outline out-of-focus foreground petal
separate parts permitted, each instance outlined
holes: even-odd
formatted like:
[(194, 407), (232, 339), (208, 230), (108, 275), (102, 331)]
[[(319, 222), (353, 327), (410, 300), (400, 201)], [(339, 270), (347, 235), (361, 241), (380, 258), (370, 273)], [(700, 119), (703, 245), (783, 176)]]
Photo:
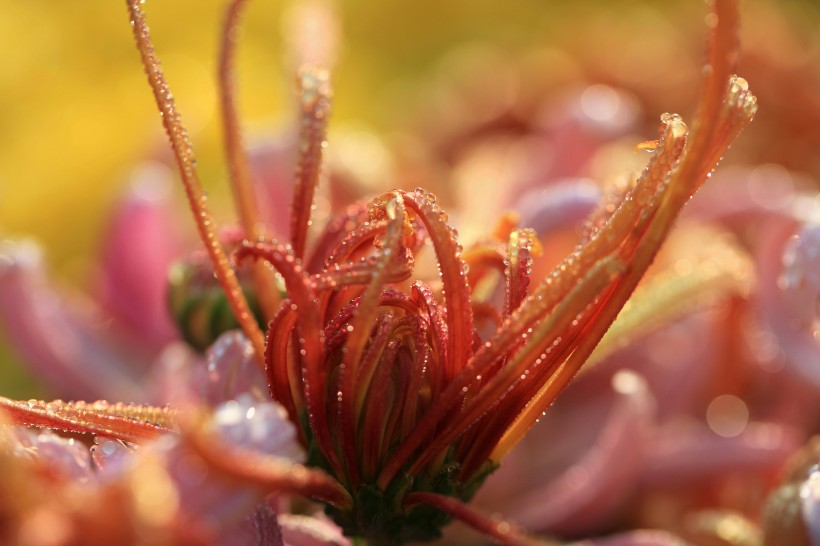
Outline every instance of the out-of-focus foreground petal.
[(90, 302), (77, 295), (68, 295), (52, 286), (44, 271), (40, 249), (31, 242), (13, 243), (0, 243), (0, 322), (9, 342), (32, 368), (39, 378), (59, 396), (76, 399), (93, 399), (104, 398), (136, 402), (144, 399), (144, 393), (137, 380), (137, 372), (144, 357), (136, 347), (129, 348), (118, 342), (118, 334), (108, 318)]

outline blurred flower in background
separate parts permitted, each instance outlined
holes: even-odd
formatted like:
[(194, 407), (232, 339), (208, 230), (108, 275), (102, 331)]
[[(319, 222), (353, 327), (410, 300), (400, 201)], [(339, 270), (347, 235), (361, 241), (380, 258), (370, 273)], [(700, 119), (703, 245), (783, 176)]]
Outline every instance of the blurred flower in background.
[[(634, 324), (624, 326), (617, 341), (604, 341), (590, 366), (488, 484), (476, 502), (539, 532), (571, 538), (632, 528), (664, 528), (699, 544), (755, 544), (761, 508), (787, 457), (819, 430), (820, 351), (818, 347), (820, 128), (820, 37), (814, 32), (820, 13), (814, 2), (749, 2), (743, 5), (741, 73), (757, 93), (760, 112), (714, 176), (686, 210), (679, 232), (659, 259), (648, 287), (632, 301)], [(544, 252), (536, 261), (538, 279), (574, 247), (588, 216), (647, 161), (635, 145), (655, 133), (660, 112), (675, 111), (691, 115), (703, 62), (703, 6), (646, 2), (524, 2), (514, 10), (491, 2), (340, 4), (341, 32), (329, 150), (330, 180), (319, 212), (396, 187), (424, 186), (436, 193), (460, 230), (465, 247), (479, 240), (506, 210), (518, 211), (522, 225), (537, 229)], [(224, 338), (204, 358), (170, 344), (179, 338), (163, 308), (165, 275), (171, 262), (191, 249), (188, 221), (164, 165), (171, 164), (142, 72), (135, 67), (132, 39), (119, 3), (86, 10), (40, 2), (6, 3), (0, 29), (9, 59), (0, 70), (0, 110), (4, 117), (0, 151), (0, 237), (34, 237), (42, 247), (9, 242), (0, 252), (0, 267), (26, 265), (3, 297), (7, 343), (31, 368), (47, 396), (120, 399), (156, 403), (174, 400), (174, 361), (215, 372), (195, 380), (198, 396), (215, 406), (260, 384), (213, 392), (219, 366), (243, 366), (239, 339)], [(158, 51), (198, 153), (202, 178), (222, 219), (234, 218), (228, 204), (215, 89), (215, 33), (224, 3), (200, 2), (193, 14), (169, 2), (149, 6)], [(286, 187), (291, 163), (291, 68), (285, 32), (291, 8), (252, 3), (238, 57), (240, 104), (258, 170)], [(75, 352), (60, 350), (56, 319), (72, 331)], [(32, 389), (9, 381), (2, 395), (30, 398)], [(475, 539), (456, 527), (449, 531), (453, 544)], [(60, 288), (37, 276), (54, 269)], [(738, 539), (720, 535), (728, 524)], [(75, 385), (90, 372), (95, 382)]]

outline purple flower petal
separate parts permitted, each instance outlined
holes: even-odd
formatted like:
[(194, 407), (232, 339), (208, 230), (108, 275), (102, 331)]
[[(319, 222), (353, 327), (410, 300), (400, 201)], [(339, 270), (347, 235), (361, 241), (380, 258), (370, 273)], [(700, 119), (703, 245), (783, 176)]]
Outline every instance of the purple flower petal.
[(90, 399), (107, 398), (130, 402), (144, 401), (145, 395), (137, 380), (135, 371), (144, 358), (138, 350), (118, 343), (118, 333), (109, 319), (103, 315), (90, 303), (77, 296), (69, 297), (51, 286), (44, 273), (39, 248), (32, 243), (6, 243), (0, 243), (0, 322), (8, 342), (31, 367), (35, 374), (59, 396), (76, 399)]
[(255, 359), (253, 346), (240, 331), (232, 331), (222, 334), (206, 353), (206, 366), (199, 371), (194, 372), (203, 376), (201, 380), (200, 395), (206, 404), (213, 406), (223, 402), (235, 399), (244, 393), (253, 393), (258, 399), (269, 399), (266, 379)]
[(252, 450), (267, 454), (285, 458), (295, 462), (304, 462), (304, 453), (297, 440), (295, 427), (288, 419), (287, 413), (283, 407), (277, 404), (268, 402), (260, 402), (247, 393), (238, 398), (224, 403), (215, 410), (213, 417), (213, 425), (222, 438), (235, 447)]
[(95, 479), (88, 448), (80, 442), (72, 438), (63, 438), (49, 431), (38, 431), (20, 428), (15, 428), (14, 433), (18, 442), (16, 454), (38, 459), (61, 474), (65, 478), (82, 483), (89, 483)]
[(126, 469), (132, 464), (132, 457), (135, 451), (135, 448), (127, 446), (120, 441), (102, 437), (95, 437), (94, 443), (91, 447), (91, 456), (99, 476), (114, 477), (121, 476)]
[[(185, 446), (178, 436), (169, 434), (143, 447), (139, 452), (145, 457), (158, 457), (175, 485), (179, 499), (179, 505), (185, 516), (201, 523), (219, 534), (219, 544), (233, 544), (229, 539), (238, 533), (253, 536), (253, 527), (248, 519), (268, 492), (242, 483), (234, 482), (220, 475), (213, 475), (203, 459)], [(304, 453), (296, 438), (295, 426), (288, 420), (285, 410), (275, 403), (260, 402), (246, 393), (237, 400), (228, 401), (215, 409), (210, 425), (226, 446), (265, 454), (294, 461), (304, 461)]]
[(601, 198), (601, 192), (597, 184), (587, 179), (564, 179), (548, 186), (529, 190), (520, 197), (512, 207), (521, 214), (521, 225), (535, 229), (541, 235), (550, 233), (556, 230), (568, 228), (579, 225), (594, 209)]
[[(811, 226), (804, 227), (794, 242), (790, 243), (794, 229), (791, 222), (782, 222), (777, 225), (770, 225), (762, 236), (757, 255), (759, 275), (759, 287), (757, 298), (764, 321), (776, 338), (777, 350), (781, 351), (788, 367), (810, 381), (816, 386), (820, 386), (820, 343), (814, 336), (812, 331), (816, 325), (819, 287), (816, 270), (820, 262), (818, 258), (818, 229)], [(781, 264), (786, 260), (785, 269)], [(805, 321), (813, 322), (810, 326)]]

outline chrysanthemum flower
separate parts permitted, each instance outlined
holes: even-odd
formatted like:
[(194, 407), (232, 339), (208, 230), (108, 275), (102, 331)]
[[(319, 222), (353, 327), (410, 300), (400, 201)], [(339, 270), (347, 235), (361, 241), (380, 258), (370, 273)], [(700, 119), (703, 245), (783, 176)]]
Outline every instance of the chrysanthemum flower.
[[(648, 166), (634, 182), (590, 220), (581, 243), (543, 281), (532, 282), (532, 256), (539, 251), (535, 232), (505, 216), (486, 242), (465, 250), (435, 197), (423, 189), (391, 191), (341, 212), (313, 242), (307, 237), (321, 165), (331, 97), (327, 71), (305, 65), (298, 76), (302, 130), (288, 242), (272, 241), (258, 215), (236, 117), (231, 82), (232, 31), (244, 1), (230, 3), (220, 75), (231, 178), (245, 240), (232, 257), (237, 265), (249, 262), (255, 298), (268, 325), (266, 336), (260, 329), (217, 232), (197, 177), (194, 156), (171, 93), (153, 51), (139, 1), (127, 1), (137, 44), (179, 167), (194, 218), (214, 272), (268, 382), (270, 397), (282, 406), (308, 456), (305, 466), (269, 447), (248, 449), (242, 439), (215, 435), (222, 416), (237, 416), (237, 407), (217, 410), (214, 415), (108, 403), (22, 402), (0, 399), (13, 423), (84, 432), (139, 445), (175, 430), (182, 454), (169, 447), (158, 455), (138, 458), (155, 473), (154, 486), (167, 488), (181, 514), (195, 514), (196, 496), (182, 498), (185, 476), (174, 482), (173, 464), (155, 463), (164, 456), (178, 462), (189, 456), (227, 482), (247, 484), (258, 491), (298, 493), (326, 504), (326, 512), (347, 535), (380, 545), (434, 539), (448, 520), (456, 517), (496, 540), (518, 545), (537, 541), (508, 522), (487, 517), (466, 505), (486, 478), (540, 418), (587, 361), (649, 267), (683, 206), (706, 180), (735, 137), (754, 116), (757, 104), (744, 79), (735, 76), (737, 7), (731, 0), (715, 0), (709, 17), (710, 45), (697, 121), (691, 134), (679, 115), (662, 115), (658, 140), (643, 147), (654, 150)], [(504, 302), (498, 309), (474, 298), (476, 288), (495, 271), (504, 278)], [(439, 274), (431, 279), (416, 277), (415, 257), (429, 242)], [(250, 420), (260, 406), (248, 406), (243, 414)]]

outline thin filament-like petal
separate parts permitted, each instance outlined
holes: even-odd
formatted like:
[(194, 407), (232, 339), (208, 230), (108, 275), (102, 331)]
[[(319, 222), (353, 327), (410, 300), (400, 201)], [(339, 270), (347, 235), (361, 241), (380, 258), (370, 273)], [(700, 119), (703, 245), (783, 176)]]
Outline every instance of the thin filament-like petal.
[(264, 337), (250, 310), (235, 274), (229, 263), (224, 250), (216, 234), (215, 223), (207, 205), (207, 199), (201, 187), (195, 167), (195, 161), (189, 138), (176, 108), (174, 99), (155, 54), (139, 0), (126, 0), (134, 35), (142, 61), (179, 169), (191, 210), (202, 242), (205, 246), (214, 268), (217, 277), (225, 293), (230, 306), (243, 330), (254, 346), (259, 364), (263, 367), (264, 357)]

